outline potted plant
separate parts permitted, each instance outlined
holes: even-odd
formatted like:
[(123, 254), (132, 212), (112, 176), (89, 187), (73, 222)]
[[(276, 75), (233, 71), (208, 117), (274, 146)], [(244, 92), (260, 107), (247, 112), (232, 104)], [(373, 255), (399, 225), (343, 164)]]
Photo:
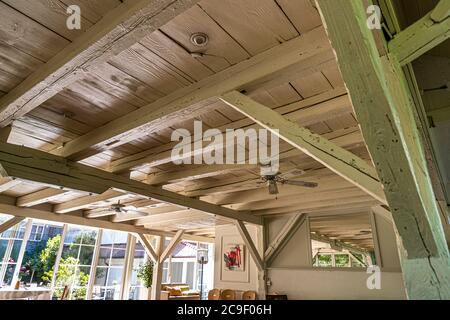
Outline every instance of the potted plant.
[(137, 270), (137, 277), (145, 288), (141, 291), (140, 298), (143, 300), (150, 300), (151, 296), (151, 289), (153, 277), (153, 269), (154, 263), (150, 260), (148, 260), (148, 261), (141, 265)]

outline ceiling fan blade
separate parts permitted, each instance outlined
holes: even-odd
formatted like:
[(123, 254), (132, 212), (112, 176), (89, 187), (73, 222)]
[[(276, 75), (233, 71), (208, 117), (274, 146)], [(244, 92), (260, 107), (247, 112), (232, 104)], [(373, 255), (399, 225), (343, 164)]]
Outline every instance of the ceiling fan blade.
[(284, 180), (283, 183), (284, 184), (299, 186), (307, 187), (312, 188), (314, 188), (318, 186), (318, 184), (313, 182), (309, 182), (296, 180)]
[(296, 168), (287, 171), (283, 173), (280, 173), (278, 176), (280, 179), (285, 180), (303, 175), (305, 174), (305, 171), (301, 169)]
[(148, 216), (148, 213), (136, 210), (123, 210), (120, 214), (124, 215), (128, 215), (128, 216), (130, 215), (142, 217), (144, 216)]

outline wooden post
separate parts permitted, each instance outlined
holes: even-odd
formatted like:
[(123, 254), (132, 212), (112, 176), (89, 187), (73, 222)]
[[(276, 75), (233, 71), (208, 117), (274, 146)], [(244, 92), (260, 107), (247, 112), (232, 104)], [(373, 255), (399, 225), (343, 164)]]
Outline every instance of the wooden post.
[(136, 238), (132, 234), (128, 233), (126, 251), (124, 259), (125, 260), (123, 276), (122, 275), (120, 290), (120, 300), (128, 300), (129, 296), (129, 291), (132, 271), (133, 269), (133, 265), (135, 248)]
[(357, 118), (360, 124), (363, 135), (382, 183), (391, 212), (403, 246), (402, 268), (406, 291), (410, 299), (450, 299), (450, 264), (449, 253), (438, 208), (436, 203), (417, 125), (413, 112), (414, 103), (397, 59), (390, 55), (380, 56), (372, 31), (367, 26), (366, 8), (362, 1), (332, 0), (317, 0), (321, 15), (337, 57), (341, 72), (349, 92)]
[(160, 254), (161, 255), (164, 248), (165, 237), (163, 236), (160, 236), (156, 237), (157, 241), (156, 250), (155, 250), (158, 257), (154, 265), (153, 272), (153, 278), (151, 290), (151, 300), (160, 300), (161, 298), (161, 293), (162, 273), (163, 265), (164, 264), (159, 261)]

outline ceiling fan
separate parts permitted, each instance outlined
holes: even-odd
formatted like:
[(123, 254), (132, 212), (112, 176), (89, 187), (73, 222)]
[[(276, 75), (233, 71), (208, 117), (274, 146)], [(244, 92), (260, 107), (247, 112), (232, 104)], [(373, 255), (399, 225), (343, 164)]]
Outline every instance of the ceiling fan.
[(274, 195), (278, 194), (279, 192), (277, 184), (279, 183), (284, 184), (304, 187), (313, 188), (317, 187), (318, 185), (317, 183), (298, 180), (291, 180), (286, 178), (286, 174), (277, 173), (275, 174), (263, 175), (262, 180), (267, 183), (269, 192), (269, 194)]
[(130, 216), (135, 217), (141, 217), (148, 216), (148, 214), (144, 212), (140, 211), (139, 212), (135, 206), (129, 205), (121, 204), (119, 200), (118, 203), (115, 203), (110, 206), (106, 211), (108, 214), (112, 214), (111, 213), (115, 215), (115, 220), (120, 220), (125, 218), (129, 218)]

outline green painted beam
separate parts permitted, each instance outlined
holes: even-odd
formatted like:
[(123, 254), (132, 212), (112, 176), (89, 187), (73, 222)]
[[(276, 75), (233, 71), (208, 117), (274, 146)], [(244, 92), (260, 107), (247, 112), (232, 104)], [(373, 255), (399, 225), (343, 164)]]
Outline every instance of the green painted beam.
[(401, 66), (406, 65), (446, 40), (450, 37), (450, 19), (448, 16), (448, 9), (450, 6), (450, 0), (441, 0), (436, 9), (430, 12), (418, 21), (396, 35), (388, 44), (389, 50), (397, 59)]
[(435, 199), (424, 153), (421, 139), (413, 112), (414, 103), (398, 60), (390, 54), (386, 56), (380, 56), (372, 31), (367, 28), (366, 8), (361, 0), (318, 0), (320, 11), (350, 95), (365, 140), (381, 180), (402, 246), (402, 269), (408, 297), (412, 299), (450, 299), (450, 260), (439, 211)]

